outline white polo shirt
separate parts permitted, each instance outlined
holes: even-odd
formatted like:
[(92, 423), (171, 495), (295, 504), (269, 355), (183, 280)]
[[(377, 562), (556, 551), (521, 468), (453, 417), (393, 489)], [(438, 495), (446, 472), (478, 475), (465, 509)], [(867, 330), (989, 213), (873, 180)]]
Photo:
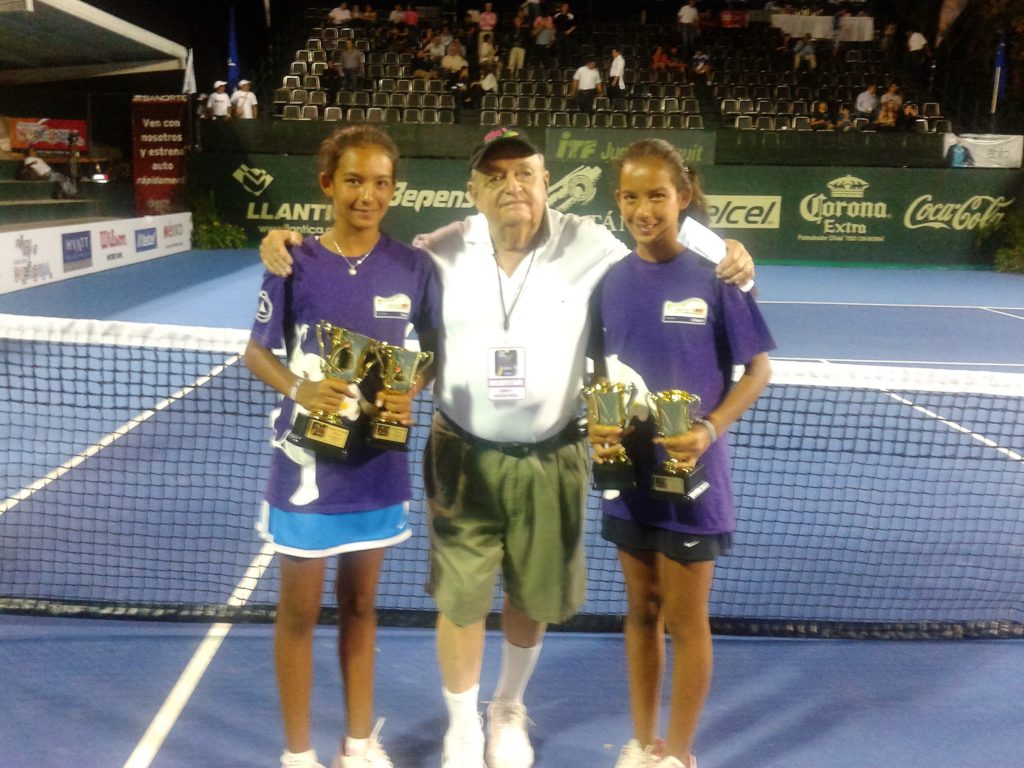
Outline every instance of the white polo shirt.
[(699, 13), (696, 7), (695, 7), (688, 4), (681, 7), (677, 15), (678, 23), (690, 25), (697, 23), (699, 17)]
[[(547, 238), (531, 256), (527, 256), (510, 277), (498, 268), (486, 218), (480, 213), (414, 240), (414, 245), (428, 250), (437, 266), (443, 290), (443, 313), (440, 366), (434, 388), (434, 399), (443, 412), (465, 430), (478, 437), (497, 442), (539, 442), (559, 432), (580, 409), (589, 325), (588, 304), (594, 289), (609, 267), (630, 251), (602, 225), (590, 219), (546, 209)], [(504, 350), (512, 351), (523, 382), (521, 399), (493, 399), (495, 355)], [(506, 313), (509, 321), (508, 331), (504, 329)]]
[(595, 90), (597, 86), (602, 80), (600, 72), (598, 68), (591, 68), (585, 65), (578, 68), (573, 77), (578, 83), (577, 89), (581, 91)]
[(615, 58), (612, 61), (609, 72), (609, 79), (613, 78), (617, 76), (618, 78), (617, 86), (624, 90), (626, 86), (624, 78), (625, 64), (624, 56), (620, 55)]

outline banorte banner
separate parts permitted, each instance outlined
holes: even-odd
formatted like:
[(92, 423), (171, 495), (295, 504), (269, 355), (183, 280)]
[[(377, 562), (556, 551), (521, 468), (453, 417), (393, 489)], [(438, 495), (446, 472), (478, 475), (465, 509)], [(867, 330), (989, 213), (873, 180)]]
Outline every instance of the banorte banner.
[(187, 153), (191, 142), (189, 132), (189, 97), (185, 95), (135, 95), (132, 102), (133, 146), (133, 173), (135, 189), (136, 215), (159, 215), (186, 210), (185, 190)]

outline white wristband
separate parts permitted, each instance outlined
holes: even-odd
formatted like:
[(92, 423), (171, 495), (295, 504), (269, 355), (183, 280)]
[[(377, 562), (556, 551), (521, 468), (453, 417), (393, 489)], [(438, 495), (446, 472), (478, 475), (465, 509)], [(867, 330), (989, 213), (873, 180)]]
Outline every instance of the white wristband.
[(304, 377), (297, 377), (294, 382), (289, 393), (288, 397), (293, 401), (297, 401), (297, 397), (299, 390), (301, 386), (304, 381)]
[(710, 438), (710, 443), (712, 444), (716, 442), (718, 438), (718, 433), (714, 425), (710, 420), (704, 418), (696, 421), (696, 423), (701, 425), (708, 431)]

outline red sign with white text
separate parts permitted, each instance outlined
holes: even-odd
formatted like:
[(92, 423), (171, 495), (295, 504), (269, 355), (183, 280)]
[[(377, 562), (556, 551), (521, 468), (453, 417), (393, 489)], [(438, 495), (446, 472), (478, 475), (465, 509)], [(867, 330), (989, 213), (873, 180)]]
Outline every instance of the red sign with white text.
[(133, 126), (133, 173), (135, 188), (136, 213), (140, 216), (159, 215), (186, 210), (185, 190), (187, 153), (190, 145), (189, 126), (189, 99), (188, 95), (144, 96), (133, 96), (132, 122)]

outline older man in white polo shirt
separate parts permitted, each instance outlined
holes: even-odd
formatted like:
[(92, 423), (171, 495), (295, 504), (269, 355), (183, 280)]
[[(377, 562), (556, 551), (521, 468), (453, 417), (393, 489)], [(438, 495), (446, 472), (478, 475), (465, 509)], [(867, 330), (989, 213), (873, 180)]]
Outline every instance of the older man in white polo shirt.
[[(479, 213), (413, 241), (433, 257), (443, 288), (443, 325), (434, 398), (437, 407), (424, 464), (431, 542), (430, 588), (439, 609), (436, 644), (450, 726), (444, 740), (442, 768), (484, 768), (485, 741), (478, 710), (479, 681), (485, 641), (485, 619), (490, 611), (496, 574), (502, 572), (504, 590), (502, 668), (488, 711), (486, 765), (490, 768), (528, 768), (534, 763), (523, 697), (538, 658), (547, 623), (568, 620), (584, 602), (586, 573), (582, 540), (590, 464), (578, 423), (591, 293), (609, 267), (630, 251), (607, 230), (587, 217), (563, 214), (546, 206), (549, 175), (542, 156), (523, 132), (500, 127), (487, 134), (471, 155), (468, 188)], [(299, 233), (276, 231), (264, 238), (259, 254), (270, 271), (288, 275), (291, 262), (284, 245), (302, 243)], [(746, 282), (753, 273), (749, 254), (736, 242), (717, 271), (734, 282)]]

